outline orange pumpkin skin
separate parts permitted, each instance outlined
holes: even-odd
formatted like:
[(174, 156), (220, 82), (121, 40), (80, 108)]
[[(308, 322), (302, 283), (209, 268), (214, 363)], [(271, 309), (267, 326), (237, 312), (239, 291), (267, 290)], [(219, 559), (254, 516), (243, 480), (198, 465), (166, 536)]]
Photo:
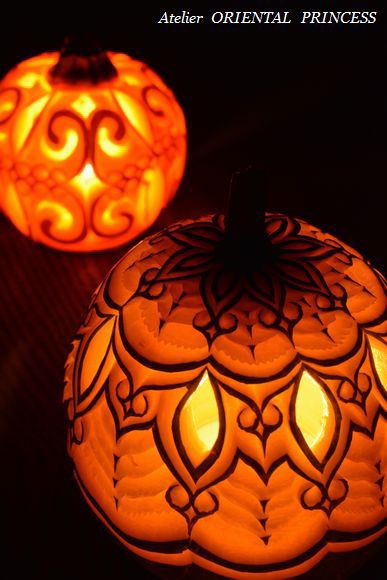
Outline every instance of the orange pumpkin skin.
[(96, 293), (67, 362), (65, 394), (69, 423), (68, 447), (80, 487), (93, 510), (130, 550), (152, 561), (177, 566), (195, 565), (230, 578), (288, 578), (307, 571), (329, 552), (349, 551), (364, 546), (386, 532), (387, 402), (385, 280), (356, 251), (305, 222), (278, 214), (266, 214), (265, 226), (273, 258), (246, 272), (226, 268), (217, 250), (225, 228), (222, 215), (177, 224), (139, 243), (114, 267)]
[(97, 82), (80, 81), (74, 82), (54, 80), (52, 73), (59, 57), (58, 53), (47, 53), (24, 61), (7, 74), (0, 86), (0, 198), (3, 211), (21, 232), (35, 240), (61, 250), (76, 251), (102, 250), (120, 245), (134, 238), (153, 223), (162, 209), (173, 198), (183, 174), (186, 154), (186, 132), (184, 115), (173, 94), (150, 68), (124, 54), (107, 53), (117, 73), (114, 78)]

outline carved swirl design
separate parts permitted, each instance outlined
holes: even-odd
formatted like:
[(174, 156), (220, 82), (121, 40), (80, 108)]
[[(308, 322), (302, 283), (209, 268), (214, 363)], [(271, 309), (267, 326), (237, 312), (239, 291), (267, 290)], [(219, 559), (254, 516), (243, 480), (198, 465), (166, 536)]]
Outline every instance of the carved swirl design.
[[(184, 117), (173, 95), (154, 74), (147, 74), (126, 56), (120, 54), (117, 65), (118, 76), (100, 88), (96, 87), (89, 93), (76, 92), (51, 83), (50, 71), (56, 55), (44, 60), (38, 57), (22, 64), (6, 76), (0, 89), (0, 126), (7, 138), (0, 140), (0, 169), (4, 186), (2, 208), (22, 231), (39, 241), (68, 250), (96, 250), (121, 244), (136, 236), (151, 224), (176, 191), (184, 170), (186, 143)], [(39, 186), (35, 187), (34, 174), (40, 171)]]

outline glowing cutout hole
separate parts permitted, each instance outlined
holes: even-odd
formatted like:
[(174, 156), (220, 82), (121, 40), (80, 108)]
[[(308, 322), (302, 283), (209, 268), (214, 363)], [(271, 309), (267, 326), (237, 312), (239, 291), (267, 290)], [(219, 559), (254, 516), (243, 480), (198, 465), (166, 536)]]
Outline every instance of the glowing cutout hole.
[(41, 214), (43, 220), (43, 216), (45, 217), (55, 224), (55, 229), (60, 231), (61, 230), (66, 231), (70, 230), (74, 222), (74, 218), (70, 211), (62, 205), (54, 201), (48, 200), (43, 200), (38, 204), (38, 209)]
[(334, 435), (335, 427), (335, 417), (331, 402), (318, 382), (306, 371), (304, 371), (300, 381), (297, 393), (295, 408), (295, 417), (297, 425), (307, 445), (320, 462), (323, 460), (328, 451)]
[(81, 172), (77, 176), (72, 179), (72, 183), (76, 185), (83, 194), (86, 199), (89, 196), (97, 189), (101, 188), (102, 183), (96, 175), (94, 171), (93, 167), (91, 163), (86, 163)]
[(0, 104), (0, 113), (5, 112), (3, 113), (7, 113), (11, 111), (14, 107), (14, 103), (10, 101), (6, 101)]
[(111, 141), (109, 132), (106, 127), (101, 127), (98, 132), (98, 143), (102, 151), (111, 157), (118, 157), (123, 155), (127, 153), (128, 149), (127, 145), (117, 145)]
[(78, 112), (85, 119), (96, 109), (96, 105), (93, 99), (86, 94), (82, 93), (72, 104), (72, 108)]
[(385, 344), (381, 341), (377, 339), (370, 335), (368, 335), (368, 338), (376, 371), (379, 377), (381, 383), (387, 392), (387, 348)]
[(181, 411), (180, 418), (180, 431), (181, 439), (188, 457), (194, 467), (198, 466), (207, 458), (214, 446), (218, 438), (220, 429), (219, 411), (215, 393), (207, 372), (205, 372), (194, 392), (190, 395)]

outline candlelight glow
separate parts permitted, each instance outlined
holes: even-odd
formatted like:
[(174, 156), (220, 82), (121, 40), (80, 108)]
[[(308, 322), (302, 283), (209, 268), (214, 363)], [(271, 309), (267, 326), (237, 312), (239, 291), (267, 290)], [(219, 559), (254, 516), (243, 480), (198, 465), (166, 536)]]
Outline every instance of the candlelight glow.
[(219, 435), (219, 412), (214, 390), (206, 370), (198, 385), (186, 402), (182, 410), (180, 418), (180, 425), (183, 443), (189, 457), (194, 465), (198, 465), (206, 457), (213, 447)]
[[(386, 379), (385, 312), (384, 280), (368, 263), (336, 238), (301, 220), (270, 212), (241, 226), (246, 215), (259, 217), (261, 209), (237, 204), (242, 195), (259, 193), (261, 179), (253, 169), (234, 175), (228, 215), (217, 214), (178, 222), (143, 239), (125, 254), (102, 282), (75, 337), (66, 365), (64, 398), (68, 417), (68, 447), (80, 486), (93, 510), (128, 548), (151, 561), (181, 567), (181, 577), (191, 564), (215, 575), (240, 580), (285, 580), (308, 572), (326, 553), (358, 549), (385, 533), (386, 424), (387, 400), (377, 378)], [(163, 174), (148, 167), (141, 180), (144, 217), (150, 211), (156, 177), (163, 181)], [(268, 235), (265, 243), (259, 246), (268, 261), (254, 259), (264, 224)], [(100, 223), (109, 206), (108, 195), (102, 198), (98, 227), (109, 230), (107, 223)], [(235, 267), (236, 259), (243, 260), (243, 271)], [(107, 124), (114, 139), (114, 124)]]
[[(0, 207), (20, 231), (37, 241), (61, 250), (72, 251), (92, 251), (112, 248), (126, 243), (146, 230), (157, 218), (160, 212), (173, 198), (183, 175), (186, 153), (186, 132), (184, 115), (173, 94), (147, 65), (123, 54), (109, 53), (87, 56), (82, 71), (82, 84), (74, 76), (72, 55), (62, 51), (38, 56), (22, 62), (5, 76), (0, 85)], [(93, 83), (87, 77), (93, 69)]]
[(375, 366), (377, 372), (381, 382), (385, 390), (387, 390), (387, 348), (385, 344), (375, 338), (371, 335), (368, 335), (368, 339), (370, 344), (373, 359)]
[(326, 433), (327, 425), (330, 417), (327, 397), (318, 382), (306, 371), (304, 371), (299, 385), (296, 402), (296, 422), (303, 435), (306, 442), (311, 449), (317, 446), (321, 441)]
[(93, 167), (90, 163), (86, 163), (83, 169), (72, 181), (79, 189), (81, 191), (85, 198), (89, 197), (98, 187), (103, 186), (103, 183), (99, 180), (94, 171)]
[(72, 108), (80, 114), (84, 118), (88, 118), (91, 113), (95, 110), (97, 105), (93, 99), (86, 94), (82, 93), (72, 104)]

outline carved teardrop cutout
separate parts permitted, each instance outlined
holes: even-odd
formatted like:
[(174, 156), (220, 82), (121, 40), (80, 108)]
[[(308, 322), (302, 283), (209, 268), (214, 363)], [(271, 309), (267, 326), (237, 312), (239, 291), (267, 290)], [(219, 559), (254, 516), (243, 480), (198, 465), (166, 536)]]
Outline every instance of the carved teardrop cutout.
[(368, 335), (368, 338), (376, 371), (379, 377), (381, 383), (387, 392), (387, 347), (382, 341), (377, 339), (370, 335)]
[(295, 417), (296, 425), (308, 449), (316, 458), (321, 463), (328, 452), (334, 436), (335, 430), (335, 413), (332, 404), (324, 390), (317, 380), (315, 380), (309, 372), (304, 371), (299, 382), (295, 404)]
[(191, 394), (186, 401), (181, 411), (180, 418), (180, 437), (186, 453), (192, 465), (196, 468), (207, 458), (214, 446), (218, 438), (220, 429), (219, 412), (218, 405), (215, 393), (209, 377), (207, 371), (203, 375), (195, 390)]

